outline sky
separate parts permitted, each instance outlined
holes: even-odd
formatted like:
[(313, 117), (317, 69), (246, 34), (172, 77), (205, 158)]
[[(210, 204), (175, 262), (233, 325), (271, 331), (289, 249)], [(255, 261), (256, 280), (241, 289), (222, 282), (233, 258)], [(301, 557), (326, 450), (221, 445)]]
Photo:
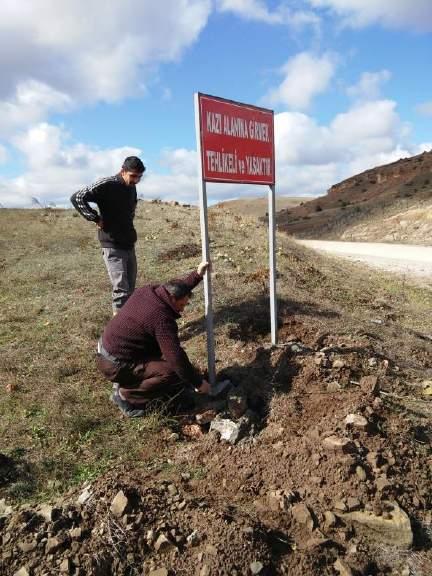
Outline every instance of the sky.
[[(271, 109), (275, 111), (276, 193), (291, 196), (323, 195), (331, 185), (364, 170), (432, 149), (432, 81), (430, 71), (432, 51), (432, 0), (123, 0), (119, 3), (100, 0), (1, 0), (0, 11), (0, 207), (69, 206), (69, 195), (99, 178), (117, 173), (126, 155), (140, 155), (148, 169), (137, 190), (142, 198), (198, 203), (197, 162), (193, 95), (196, 91)], [(236, 197), (267, 194), (266, 186), (208, 184), (207, 191), (209, 204)]]

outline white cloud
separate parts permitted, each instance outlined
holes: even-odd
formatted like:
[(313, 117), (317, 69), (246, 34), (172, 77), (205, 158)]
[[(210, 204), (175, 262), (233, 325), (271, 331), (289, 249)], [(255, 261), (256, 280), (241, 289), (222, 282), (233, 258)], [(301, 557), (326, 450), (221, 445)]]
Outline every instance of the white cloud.
[(275, 115), (275, 142), (277, 165), (278, 172), (281, 166), (287, 165), (301, 168), (301, 165), (326, 165), (335, 162), (340, 162), (343, 158), (343, 150), (334, 144), (331, 132), (328, 127), (318, 125), (313, 118), (298, 112), (283, 112)]
[(180, 202), (193, 203), (197, 203), (198, 199), (198, 184), (197, 177), (185, 174), (167, 174), (165, 175), (153, 173), (149, 173), (141, 185), (140, 192), (145, 199), (149, 199), (158, 198), (162, 200), (176, 200)]
[(432, 3), (428, 0), (311, 0), (307, 0), (310, 5), (316, 8), (327, 8), (341, 17), (343, 24), (349, 26), (356, 27), (362, 27), (373, 24), (380, 24), (386, 27), (393, 28), (407, 28), (426, 32), (432, 30)]
[(31, 170), (49, 170), (50, 168), (67, 164), (64, 151), (62, 149), (63, 142), (67, 139), (68, 135), (62, 132), (61, 128), (45, 123), (41, 123), (30, 128), (27, 132), (17, 135), (13, 141), (16, 148), (23, 153)]
[(13, 134), (17, 129), (36, 122), (42, 119), (47, 115), (48, 111), (55, 112), (66, 110), (72, 107), (72, 102), (69, 96), (53, 89), (49, 86), (38, 81), (30, 79), (22, 82), (17, 85), (14, 96), (9, 100), (0, 101), (0, 137), (6, 138)]
[[(344, 112), (336, 115), (327, 125), (321, 125), (312, 117), (300, 112), (283, 112), (275, 115), (276, 172), (278, 193), (296, 195), (322, 195), (331, 185), (361, 171), (430, 149), (430, 142), (417, 146), (409, 144), (410, 136), (409, 129), (398, 116), (395, 102), (387, 100), (357, 103)], [(0, 181), (0, 204), (8, 206), (29, 206), (34, 196), (44, 204), (68, 205), (70, 194), (99, 177), (117, 173), (125, 156), (132, 154), (141, 155), (141, 151), (133, 148), (97, 149), (81, 144), (71, 143), (69, 135), (60, 127), (41, 122), (16, 138), (15, 145), (27, 160), (28, 170), (19, 178)], [(197, 161), (196, 150), (180, 149), (164, 149), (159, 160), (166, 172), (160, 175), (151, 167), (139, 187), (139, 193), (148, 199), (157, 198), (193, 203), (198, 203)], [(265, 187), (222, 184), (208, 185), (208, 203), (238, 196), (265, 193)]]
[(418, 104), (416, 108), (416, 111), (420, 114), (424, 116), (432, 117), (432, 100), (428, 101)]
[(426, 142), (420, 143), (417, 147), (416, 155), (422, 153), (426, 151), (431, 151), (432, 149), (432, 141), (430, 142)]
[(131, 147), (122, 147), (104, 150), (80, 144), (70, 143), (68, 134), (60, 127), (44, 123), (32, 127), (28, 131), (17, 136), (14, 142), (17, 149), (24, 154), (28, 167), (27, 171), (17, 178), (5, 179), (0, 179), (0, 203), (5, 206), (27, 207), (31, 205), (31, 198), (35, 197), (44, 205), (51, 203), (58, 205), (69, 205), (69, 197), (75, 191), (100, 177), (114, 174), (118, 172), (125, 157), (129, 155), (140, 155), (142, 151)]
[[(57, 181), (51, 187), (50, 182), (64, 173), (67, 188), (71, 181), (85, 180), (94, 170), (103, 175), (122, 149), (99, 151), (83, 145), (68, 146), (66, 136), (61, 129), (43, 122), (53, 113), (68, 111), (83, 104), (101, 101), (110, 102), (118, 101), (132, 95), (142, 94), (160, 62), (177, 60), (186, 48), (192, 45), (205, 25), (212, 8), (211, 0), (131, 0), (107, 3), (103, 0), (86, 1), (82, 0), (33, 0), (29, 2), (16, 2), (5, 0), (0, 5), (0, 138), (13, 143), (26, 157), (29, 170), (23, 176), (5, 184), (5, 179), (0, 185), (2, 197), (6, 195), (8, 203), (16, 201), (22, 206), (23, 198), (34, 195), (53, 199), (57, 202), (64, 198), (64, 183)], [(167, 88), (162, 95), (165, 100), (172, 96)], [(5, 160), (4, 148), (0, 148), (0, 162)], [(91, 169), (77, 166), (80, 162), (84, 165), (91, 161)]]
[[(166, 174), (149, 173), (146, 177), (142, 187), (143, 198), (159, 198), (163, 200), (175, 200), (188, 203), (198, 204), (199, 200), (198, 179), (197, 167), (198, 161), (196, 150), (180, 149), (162, 150), (160, 164), (167, 170)], [(207, 199), (209, 204), (244, 195), (250, 196), (264, 194), (262, 186), (256, 186), (222, 183), (207, 183)]]
[(379, 100), (355, 105), (346, 111), (335, 116), (328, 125), (319, 125), (313, 118), (298, 112), (285, 112), (275, 115), (275, 127), (277, 170), (277, 186), (280, 192), (293, 195), (315, 194), (322, 195), (332, 185), (350, 176), (367, 169), (418, 153), (420, 148), (409, 144), (409, 127), (402, 123), (396, 111), (396, 103), (388, 100)]
[(355, 106), (346, 112), (337, 115), (330, 126), (335, 142), (343, 147), (349, 147), (350, 149), (360, 153), (365, 152), (377, 152), (382, 151), (387, 152), (394, 144), (399, 133), (402, 128), (398, 115), (395, 111), (396, 105), (395, 101), (385, 100), (369, 102)]
[(357, 100), (377, 100), (381, 94), (381, 86), (391, 78), (391, 73), (387, 70), (383, 70), (374, 73), (372, 72), (364, 72), (361, 77), (358, 83), (355, 85), (348, 87), (347, 91), (348, 95)]
[[(312, 166), (319, 167), (332, 165), (340, 167), (349, 164), (356, 158), (362, 158), (391, 152), (403, 137), (403, 127), (391, 108), (381, 103), (377, 103), (375, 107), (370, 110), (360, 107), (336, 116), (328, 126), (322, 126), (316, 123), (314, 119), (303, 114), (286, 112), (276, 115), (275, 131), (276, 135), (276, 147), (278, 166), (287, 165), (297, 167), (300, 171), (305, 166)], [(380, 126), (376, 126), (373, 121), (374, 114), (384, 116)], [(320, 186), (321, 182), (315, 182)]]
[[(397, 114), (394, 102), (383, 100), (356, 106), (337, 116), (326, 126), (319, 125), (313, 118), (298, 112), (285, 112), (275, 115), (275, 137), (277, 190), (278, 194), (301, 195), (323, 195), (330, 186), (352, 175), (370, 168), (395, 161), (402, 157), (413, 155), (430, 148), (430, 144), (410, 145), (406, 143), (409, 133)], [(150, 173), (143, 184), (142, 191), (146, 198), (176, 199), (180, 201), (198, 203), (197, 166), (197, 156), (194, 150), (178, 149), (164, 151), (161, 161), (170, 173), (163, 175)], [(267, 187), (235, 184), (210, 184), (206, 185), (209, 203), (242, 196), (266, 195)]]
[[(42, 205), (70, 206), (69, 199), (73, 192), (101, 177), (117, 173), (125, 157), (129, 155), (142, 156), (140, 149), (128, 147), (109, 149), (99, 149), (79, 143), (71, 143), (69, 134), (61, 127), (46, 123), (39, 123), (14, 139), (15, 147), (25, 156), (28, 167), (27, 171), (17, 178), (5, 179), (0, 177), (0, 205), (8, 207), (29, 207), (33, 205), (32, 198), (36, 198)], [(159, 163), (166, 169), (167, 173), (159, 174), (149, 169), (138, 187), (138, 193), (147, 199), (158, 198), (165, 200), (174, 199), (183, 202), (198, 203), (197, 154), (195, 150), (181, 149), (163, 150)], [(223, 198), (231, 197), (245, 189), (242, 185), (209, 185), (208, 199), (211, 203)]]
[(167, 149), (162, 151), (160, 162), (161, 165), (166, 168), (175, 175), (182, 174), (197, 177), (197, 167), (198, 165), (197, 154), (195, 150), (189, 150), (183, 148), (179, 149)]
[(336, 65), (336, 59), (334, 55), (329, 54), (325, 54), (319, 57), (307, 52), (302, 52), (293, 57), (282, 67), (281, 71), (285, 76), (284, 80), (277, 88), (270, 91), (265, 98), (272, 106), (280, 103), (294, 109), (303, 110), (308, 108), (314, 96), (326, 90), (334, 74)]
[(393, 101), (383, 100), (354, 106), (347, 111), (336, 115), (328, 126), (320, 126), (312, 118), (302, 113), (285, 112), (275, 115), (275, 124), (276, 148), (280, 162), (294, 165), (305, 164), (318, 164), (338, 163), (350, 161), (357, 156), (369, 156), (370, 154), (387, 153), (394, 149), (407, 136), (405, 127), (401, 122), (395, 110), (396, 105)]
[(8, 158), (8, 153), (6, 148), (0, 144), (0, 164), (5, 164)]
[(278, 12), (270, 12), (264, 1), (258, 0), (219, 0), (217, 3), (217, 8), (222, 12), (231, 12), (248, 19), (253, 20), (258, 20), (270, 23), (281, 23), (281, 14)]
[(259, 21), (269, 24), (276, 24), (287, 25), (295, 29), (300, 29), (306, 26), (310, 26), (318, 32), (320, 27), (320, 18), (313, 11), (297, 10), (291, 10), (283, 2), (273, 11), (269, 9), (264, 1), (260, 0), (217, 0), (216, 7), (220, 12), (229, 12), (248, 20)]
[(111, 102), (136, 93), (146, 82), (146, 75), (150, 67), (158, 63), (177, 59), (187, 47), (194, 42), (205, 25), (211, 10), (211, 0), (164, 0), (162, 10), (161, 3), (155, 0), (129, 0), (107, 3), (103, 0), (93, 0), (89, 3), (82, 0), (33, 0), (29, 2), (14, 2), (7, 0), (0, 3), (0, 65), (2, 72), (0, 87), (0, 100), (7, 102), (14, 98), (16, 87), (25, 79), (31, 78), (54, 91), (80, 101), (104, 101)]

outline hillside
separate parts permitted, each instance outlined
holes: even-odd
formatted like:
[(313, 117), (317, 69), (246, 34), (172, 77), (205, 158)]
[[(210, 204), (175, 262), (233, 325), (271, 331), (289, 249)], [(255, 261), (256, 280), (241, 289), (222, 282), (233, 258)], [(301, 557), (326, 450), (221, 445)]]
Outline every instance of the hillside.
[[(210, 210), (219, 209), (227, 210), (240, 215), (254, 217), (265, 217), (268, 210), (268, 199), (266, 195), (262, 197), (249, 197), (221, 202), (211, 207)], [(276, 195), (275, 202), (276, 211), (279, 211), (292, 208), (303, 202), (307, 202), (312, 197), (292, 197)]]
[(345, 240), (394, 242), (427, 245), (431, 245), (432, 229), (432, 152), (425, 153), (366, 171), (331, 187), (325, 196), (314, 199), (301, 206), (283, 210), (278, 214), (277, 221), (279, 229), (295, 236), (304, 238), (341, 239)]
[[(5, 575), (146, 576), (200, 575), (381, 576), (428, 575), (432, 560), (431, 434), (432, 352), (431, 319), (432, 291), (394, 276), (321, 256), (293, 243), (284, 233), (277, 236), (278, 255), (279, 347), (270, 347), (266, 227), (255, 220), (220, 208), (209, 213), (212, 255), (217, 369), (219, 378), (230, 378), (235, 387), (219, 409), (243, 435), (227, 442), (209, 428), (216, 406), (199, 407), (192, 413), (175, 411), (171, 405), (154, 405), (145, 418), (126, 421), (109, 401), (110, 387), (94, 366), (96, 340), (110, 317), (110, 290), (93, 227), (70, 210), (0, 210), (0, 572)], [(139, 284), (169, 278), (194, 268), (201, 257), (198, 209), (140, 201), (137, 212)], [(200, 289), (180, 323), (180, 336), (189, 355), (202, 369), (207, 365), (202, 293)]]

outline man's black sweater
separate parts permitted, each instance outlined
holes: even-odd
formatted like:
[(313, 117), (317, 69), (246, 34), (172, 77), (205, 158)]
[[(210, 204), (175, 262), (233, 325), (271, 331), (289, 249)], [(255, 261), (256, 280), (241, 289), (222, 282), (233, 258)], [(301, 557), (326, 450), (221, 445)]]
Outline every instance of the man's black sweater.
[[(137, 201), (136, 185), (126, 186), (121, 174), (110, 177), (101, 179), (93, 184), (78, 191), (72, 195), (71, 202), (78, 212), (89, 221), (98, 222), (102, 220), (103, 228), (98, 230), (98, 236), (102, 247), (113, 247), (127, 249), (132, 248), (136, 242), (137, 236), (133, 223)], [(99, 209), (99, 213), (89, 206), (89, 202), (95, 203)]]

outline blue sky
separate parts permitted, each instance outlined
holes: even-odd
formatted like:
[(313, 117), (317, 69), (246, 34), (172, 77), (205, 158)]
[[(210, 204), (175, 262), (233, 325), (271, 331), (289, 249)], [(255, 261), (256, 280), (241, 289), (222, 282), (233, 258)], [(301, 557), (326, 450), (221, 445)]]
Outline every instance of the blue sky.
[[(197, 203), (197, 188), (193, 92), (198, 91), (275, 109), (277, 193), (287, 195), (321, 195), (336, 182), (365, 169), (432, 149), (432, 82), (429, 75), (432, 52), (432, 1), (424, 0), (129, 0), (108, 4), (102, 0), (3, 0), (0, 7), (0, 198), (1, 206), (31, 206), (33, 196), (43, 204), (67, 205), (70, 193), (100, 177), (117, 172), (125, 155), (140, 154), (149, 169), (138, 190), (143, 197)], [(240, 196), (262, 195), (267, 191), (262, 186), (209, 185), (209, 202)]]

